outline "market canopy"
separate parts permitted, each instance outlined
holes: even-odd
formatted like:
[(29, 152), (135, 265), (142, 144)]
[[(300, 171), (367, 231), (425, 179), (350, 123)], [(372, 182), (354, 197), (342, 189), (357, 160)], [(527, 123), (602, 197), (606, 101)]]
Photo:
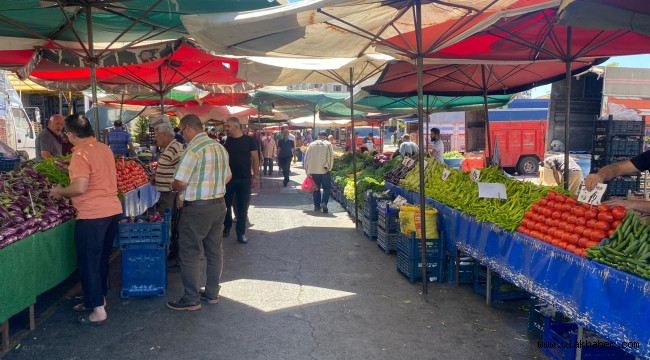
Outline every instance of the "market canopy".
[[(294, 117), (307, 116), (312, 116), (321, 111), (345, 112), (343, 108), (347, 109), (347, 117), (349, 118), (351, 110), (341, 103), (348, 95), (345, 93), (331, 93), (312, 91), (291, 91), (269, 90), (257, 90), (252, 99), (251, 103), (262, 112), (267, 113), (271, 113), (276, 110)], [(358, 111), (357, 115), (363, 114)]]
[(453, 44), (501, 18), (558, 5), (558, 0), (463, 0), (432, 1), (410, 0), (405, 1), (347, 0), (313, 0), (294, 3), (262, 10), (238, 13), (186, 15), (180, 18), (193, 38), (207, 48), (218, 53), (242, 56), (257, 56), (331, 58), (355, 58), (368, 53), (398, 54), (415, 52), (418, 47), (415, 41), (416, 16), (415, 11), (416, 5), (421, 4), (422, 21), (421, 26), (427, 29), (423, 34), (423, 49), (431, 51)]
[[(566, 68), (564, 63), (557, 61), (526, 62), (511, 64), (460, 64), (451, 59), (452, 64), (425, 64), (422, 71), (423, 77), (423, 93), (432, 95), (453, 96), (468, 96), (499, 95), (512, 94), (557, 81), (566, 78)], [(399, 61), (388, 65), (377, 82), (371, 86), (364, 87), (365, 90), (373, 94), (389, 96), (417, 96), (417, 69), (415, 65), (404, 61)], [(584, 59), (579, 62), (573, 62), (571, 66), (574, 74), (583, 72), (602, 61), (595, 61), (591, 59)]]
[[(362, 90), (355, 95), (355, 108), (368, 112), (376, 111), (389, 113), (397, 115), (408, 115), (413, 114), (418, 107), (418, 100), (417, 96), (393, 97), (374, 95)], [(480, 110), (484, 108), (484, 98), (481, 96), (466, 96), (452, 97), (425, 95), (423, 98), (423, 109), (426, 114), (430, 114), (435, 112), (456, 111), (467, 111)], [(487, 97), (488, 107), (493, 108), (505, 106), (511, 101), (513, 95), (492, 95)]]
[(211, 120), (224, 121), (230, 117), (235, 117), (247, 124), (247, 117), (257, 115), (257, 110), (253, 108), (240, 106), (226, 106), (204, 105), (196, 105), (194, 106), (177, 106), (174, 110), (180, 118), (189, 114), (197, 115), (204, 123)]
[(646, 35), (650, 35), (650, 3), (646, 0), (627, 0), (623, 1), (613, 0), (563, 0), (560, 9), (558, 23), (563, 25), (595, 30), (627, 30)]

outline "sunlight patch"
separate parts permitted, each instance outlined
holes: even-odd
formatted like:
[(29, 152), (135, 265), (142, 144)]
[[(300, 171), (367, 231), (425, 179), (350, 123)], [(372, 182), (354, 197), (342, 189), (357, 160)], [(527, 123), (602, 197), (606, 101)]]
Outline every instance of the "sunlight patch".
[(353, 293), (325, 288), (301, 285), (291, 283), (248, 279), (242, 279), (223, 283), (219, 296), (233, 300), (265, 312), (270, 312), (305, 305), (334, 300), (356, 295), (357, 294)]

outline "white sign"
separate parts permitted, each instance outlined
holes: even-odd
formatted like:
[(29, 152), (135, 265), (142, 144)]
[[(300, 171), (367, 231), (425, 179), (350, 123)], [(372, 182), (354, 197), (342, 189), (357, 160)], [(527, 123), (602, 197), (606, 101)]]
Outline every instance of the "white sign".
[(404, 157), (404, 158), (401, 164), (404, 166), (408, 166), (408, 165), (410, 161), (411, 160), (407, 157)]
[(606, 184), (599, 183), (592, 191), (588, 191), (583, 185), (578, 196), (578, 201), (585, 203), (593, 205), (599, 205), (604, 194), (607, 188)]
[(446, 181), (446, 179), (450, 176), (451, 172), (447, 169), (443, 169), (441, 179), (443, 180), (441, 181)]
[(480, 177), (480, 171), (477, 169), (472, 169), (470, 175), (471, 180), (478, 182)]
[(505, 184), (499, 183), (490, 183), (478, 182), (479, 198), (488, 198), (507, 199), (507, 194)]
[(393, 200), (393, 204), (397, 206), (400, 206), (405, 205), (409, 202), (407, 200), (400, 195), (399, 195)]
[(422, 170), (426, 170), (427, 166), (428, 166), (429, 162), (425, 160), (424, 163), (424, 169)]

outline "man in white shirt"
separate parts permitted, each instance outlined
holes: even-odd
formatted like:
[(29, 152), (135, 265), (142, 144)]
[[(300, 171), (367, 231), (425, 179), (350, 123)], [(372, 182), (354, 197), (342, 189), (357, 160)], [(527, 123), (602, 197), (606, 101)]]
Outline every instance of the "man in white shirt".
[(437, 128), (431, 128), (430, 141), (431, 139), (432, 148), (431, 153), (430, 151), (431, 156), (441, 163), (445, 162), (443, 158), (444, 152), (444, 144), (440, 137), (440, 130)]
[[(332, 168), (334, 158), (332, 145), (327, 139), (327, 132), (321, 131), (318, 139), (310, 143), (305, 154), (304, 164), (305, 170), (307, 175), (312, 177), (318, 188), (313, 194), (314, 211), (322, 210), (323, 213), (328, 213), (327, 205), (331, 190), (331, 176), (330, 172)], [(321, 196), (321, 186), (323, 191)]]
[(264, 161), (263, 166), (263, 174), (268, 175), (272, 175), (273, 171), (273, 160), (276, 154), (276, 147), (277, 149), (276, 143), (271, 135), (269, 133), (262, 142), (263, 150), (263, 157)]
[(411, 135), (405, 134), (402, 137), (402, 142), (400, 145), (399, 149), (399, 153), (404, 156), (412, 156), (418, 153), (419, 149), (417, 145), (413, 142), (411, 141), (410, 136)]

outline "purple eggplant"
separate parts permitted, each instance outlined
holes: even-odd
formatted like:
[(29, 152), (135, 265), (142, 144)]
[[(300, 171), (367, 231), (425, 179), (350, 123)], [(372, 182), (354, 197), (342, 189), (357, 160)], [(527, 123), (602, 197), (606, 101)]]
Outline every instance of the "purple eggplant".
[(12, 228), (5, 228), (1, 230), (0, 231), (0, 236), (6, 238), (15, 234), (16, 234), (17, 230), (18, 229)]
[(15, 215), (11, 217), (11, 221), (15, 224), (21, 224), (25, 222), (25, 220), (22, 216), (18, 215)]

